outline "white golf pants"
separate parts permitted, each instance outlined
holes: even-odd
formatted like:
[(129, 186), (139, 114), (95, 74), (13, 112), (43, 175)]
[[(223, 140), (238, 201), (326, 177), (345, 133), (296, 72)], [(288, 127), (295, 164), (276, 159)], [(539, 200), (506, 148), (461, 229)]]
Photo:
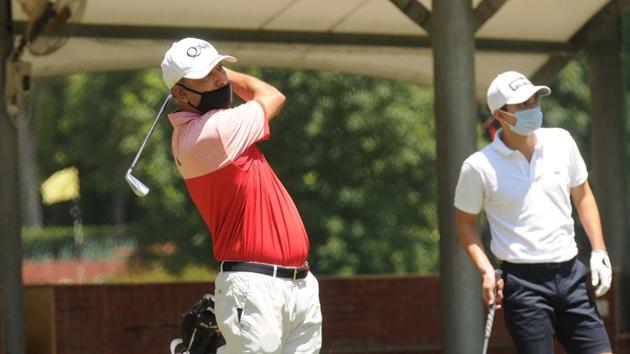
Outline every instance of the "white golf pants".
[(215, 281), (215, 313), (219, 328), (227, 343), (218, 350), (218, 354), (269, 353), (287, 354), (292, 353), (319, 353), (322, 342), (322, 318), (319, 299), (319, 289), (317, 279), (309, 272), (306, 278), (295, 280), (248, 272), (220, 272)]

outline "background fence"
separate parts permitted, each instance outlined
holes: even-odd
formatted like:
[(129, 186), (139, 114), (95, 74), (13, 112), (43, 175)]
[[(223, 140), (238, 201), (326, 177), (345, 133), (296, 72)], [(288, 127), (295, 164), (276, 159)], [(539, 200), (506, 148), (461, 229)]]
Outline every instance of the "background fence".
[[(213, 291), (213, 283), (187, 283), (116, 285), (73, 285), (33, 286), (26, 289), (27, 352), (33, 354), (46, 353), (69, 354), (77, 353), (92, 354), (142, 354), (165, 353), (171, 340), (179, 336), (179, 318), (202, 294)], [(442, 336), (449, 336), (448, 331), (442, 333), (442, 320), (440, 313), (439, 279), (435, 276), (361, 276), (349, 278), (320, 277), (320, 295), (323, 317), (323, 342), (322, 353), (371, 354), (417, 353), (428, 354), (442, 353)], [(620, 333), (615, 315), (618, 303), (617, 290), (614, 281), (612, 290), (598, 301), (615, 353), (620, 354), (630, 353), (630, 336)], [(489, 353), (496, 354), (515, 353), (503, 322), (502, 311), (498, 311), (492, 335)], [(558, 345), (555, 353), (564, 353)]]

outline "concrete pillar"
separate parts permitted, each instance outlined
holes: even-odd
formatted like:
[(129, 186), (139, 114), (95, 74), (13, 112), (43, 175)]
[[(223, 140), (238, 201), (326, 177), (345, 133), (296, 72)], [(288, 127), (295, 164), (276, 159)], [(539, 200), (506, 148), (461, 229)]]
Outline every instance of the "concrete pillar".
[[(625, 260), (627, 251), (630, 245), (627, 241), (628, 233), (628, 197), (626, 185), (626, 171), (628, 163), (625, 127), (626, 116), (621, 47), (621, 19), (617, 6), (609, 6), (589, 23), (586, 34), (586, 49), (588, 57), (591, 100), (590, 116), (591, 126), (592, 165), (590, 170), (591, 180), (600, 211), (606, 243), (613, 267), (618, 267), (621, 271), (618, 279), (620, 292), (618, 299), (630, 299), (629, 285), (630, 279), (629, 273), (630, 262)], [(626, 301), (619, 301), (619, 315), (621, 328), (628, 331), (630, 323), (630, 304)]]
[(22, 260), (21, 239), (21, 229), (18, 166), (17, 137), (17, 127), (7, 114), (5, 98), (5, 84), (7, 76), (5, 69), (5, 62), (11, 51), (13, 41), (13, 37), (10, 31), (11, 21), (10, 0), (0, 0), (0, 99), (0, 162), (0, 215), (0, 283), (2, 287), (3, 341), (5, 354), (24, 354), (23, 291), (21, 273)]
[(482, 351), (483, 333), (483, 306), (481, 296), (480, 275), (457, 241), (454, 219), (453, 197), (461, 165), (464, 159), (475, 151), (477, 135), (477, 104), (475, 98), (473, 12), (471, 0), (432, 0), (432, 22), (431, 39), (434, 61), (435, 113), (437, 137), (437, 163), (438, 205), (440, 240), (440, 271), (442, 314), (443, 352), (447, 354), (475, 353)]

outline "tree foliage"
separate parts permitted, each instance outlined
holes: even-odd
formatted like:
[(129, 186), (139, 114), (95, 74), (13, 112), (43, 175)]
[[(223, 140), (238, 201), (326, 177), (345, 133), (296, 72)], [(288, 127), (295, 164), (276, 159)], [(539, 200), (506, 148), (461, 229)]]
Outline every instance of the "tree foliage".
[[(340, 274), (436, 271), (437, 263), (434, 164), (434, 133), (432, 111), (432, 91), (426, 88), (379, 79), (308, 71), (264, 70), (249, 68), (249, 72), (279, 87), (288, 98), (285, 108), (271, 124), (272, 138), (260, 145), (298, 206), (311, 239), (310, 261), (319, 273)], [(164, 117), (143, 152), (134, 174), (152, 189), (147, 198), (136, 198), (126, 185), (123, 176), (152, 122), (166, 92), (157, 70), (144, 71), (74, 75), (38, 81), (37, 104), (41, 110), (38, 150), (41, 179), (62, 167), (77, 166), (81, 177), (81, 202), (84, 222), (90, 224), (137, 223), (141, 232), (133, 235), (138, 244), (137, 257), (144, 260), (159, 260), (167, 269), (178, 271), (186, 265), (211, 263), (212, 257), (209, 233), (191, 202), (184, 185), (173, 164), (170, 149), (171, 128)], [(175, 253), (168, 255), (152, 255), (150, 245), (172, 241), (177, 245)]]
[[(310, 262), (320, 274), (437, 272), (438, 232), (437, 228), (433, 91), (429, 88), (381, 79), (326, 72), (247, 68), (243, 70), (277, 86), (288, 97), (284, 109), (271, 123), (271, 139), (260, 144), (272, 166), (294, 199), (305, 223), (311, 242)], [(64, 167), (77, 166), (81, 177), (81, 202), (84, 224), (134, 224), (133, 238), (138, 246), (136, 258), (145, 261), (157, 261), (166, 269), (177, 273), (188, 265), (214, 264), (209, 232), (191, 202), (184, 185), (173, 164), (170, 149), (171, 127), (164, 116), (146, 147), (133, 174), (152, 189), (146, 198), (136, 198), (124, 182), (124, 174), (146, 134), (167, 92), (156, 69), (124, 72), (74, 75), (37, 81), (36, 100), (39, 114), (38, 160), (41, 179)], [(590, 160), (587, 71), (585, 56), (579, 56), (562, 70), (552, 88), (553, 94), (541, 101), (545, 117), (544, 126), (559, 126), (569, 130), (575, 138), (588, 164)], [(176, 244), (175, 253), (156, 254), (152, 245), (168, 243)], [(484, 104), (480, 104), (479, 118), (488, 114)]]
[(432, 90), (385, 80), (330, 73), (275, 71), (260, 72), (261, 77), (286, 91), (289, 104), (272, 124), (272, 140), (262, 145), (276, 171), (294, 197), (309, 231), (314, 253), (311, 258), (318, 268), (328, 273), (346, 274), (365, 273), (437, 271), (437, 239), (435, 207), (433, 102)]

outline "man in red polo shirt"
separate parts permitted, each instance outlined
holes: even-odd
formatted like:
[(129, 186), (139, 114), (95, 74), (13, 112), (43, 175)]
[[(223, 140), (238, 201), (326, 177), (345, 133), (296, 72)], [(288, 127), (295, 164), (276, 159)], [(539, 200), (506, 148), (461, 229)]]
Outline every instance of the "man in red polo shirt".
[[(215, 312), (219, 327), (227, 343), (218, 353), (318, 353), (321, 346), (321, 316), (318, 282), (309, 270), (306, 260), (309, 248), (308, 237), (296, 206), (255, 143), (270, 138), (268, 122), (278, 114), (285, 101), (283, 94), (272, 86), (256, 78), (224, 68), (221, 62), (236, 62), (235, 57), (220, 55), (209, 42), (193, 38), (176, 41), (166, 53), (162, 65), (163, 78), (180, 108), (168, 116), (174, 128), (172, 139), (172, 150), (176, 165), (186, 184), (191, 198), (211, 231), (215, 258), (221, 262), (221, 270), (215, 281)], [(232, 108), (232, 91), (246, 102)]]

